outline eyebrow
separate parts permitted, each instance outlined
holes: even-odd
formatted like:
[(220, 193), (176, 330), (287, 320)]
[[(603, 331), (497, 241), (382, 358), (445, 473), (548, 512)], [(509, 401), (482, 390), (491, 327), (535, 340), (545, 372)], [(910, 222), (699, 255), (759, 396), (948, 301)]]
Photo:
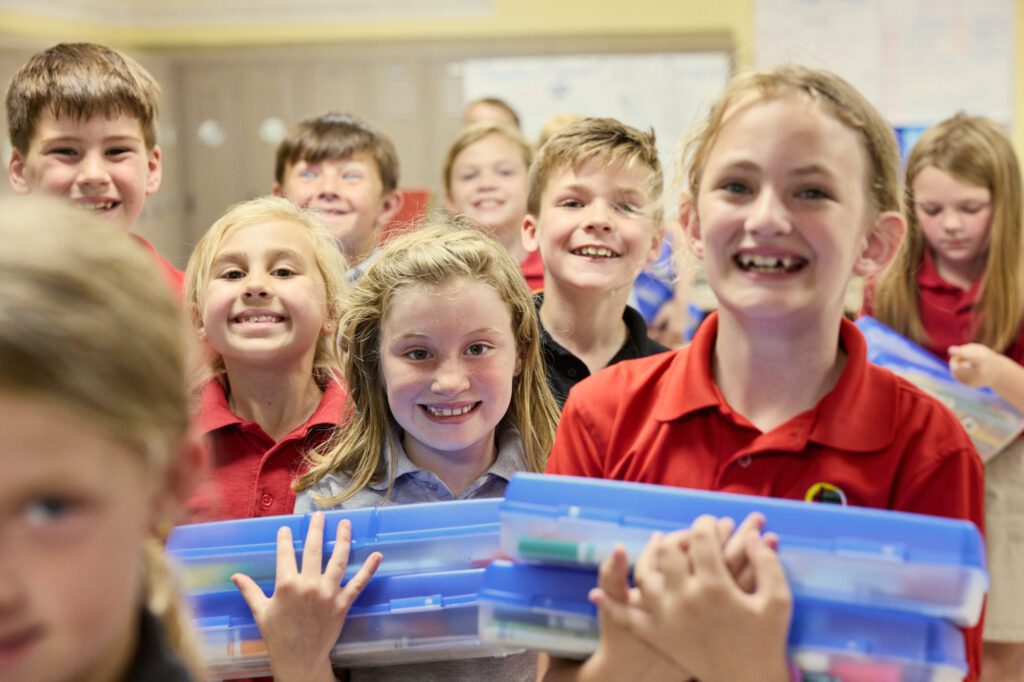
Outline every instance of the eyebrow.
[[(268, 252), (269, 259), (271, 262), (284, 259), (289, 259), (301, 261), (305, 260), (303, 256), (298, 252), (292, 249), (285, 247), (281, 247)], [(247, 254), (241, 251), (229, 251), (222, 252), (214, 259), (213, 264), (216, 265), (226, 262), (238, 263), (247, 260)]]
[[(476, 335), (482, 333), (501, 333), (500, 329), (492, 327), (481, 327), (467, 332), (462, 336), (466, 337)], [(420, 332), (410, 332), (396, 337), (392, 343), (405, 339), (420, 338), (429, 338), (431, 335)]]

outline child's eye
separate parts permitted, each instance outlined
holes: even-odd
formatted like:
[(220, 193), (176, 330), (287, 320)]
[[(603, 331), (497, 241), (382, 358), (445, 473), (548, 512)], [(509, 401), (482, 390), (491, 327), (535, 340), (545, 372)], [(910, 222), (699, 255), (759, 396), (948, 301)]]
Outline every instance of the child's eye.
[(559, 201), (557, 205), (560, 207), (568, 208), (572, 209), (577, 208), (581, 208), (584, 206), (583, 202), (578, 199), (574, 198), (567, 198)]
[(973, 215), (979, 213), (987, 207), (987, 204), (970, 204), (963, 206), (962, 211), (965, 213)]
[(221, 273), (220, 278), (228, 280), (237, 280), (243, 278), (246, 274), (241, 270), (236, 268), (227, 270)]
[(640, 212), (641, 210), (639, 206), (633, 203), (628, 202), (624, 202), (619, 204), (619, 209), (625, 212), (635, 214)]
[(723, 191), (732, 194), (747, 194), (751, 192), (750, 187), (745, 183), (737, 181), (726, 181), (720, 186)]
[(942, 212), (942, 208), (938, 206), (930, 205), (923, 205), (919, 204), (917, 208), (926, 215), (931, 216), (935, 216)]
[(57, 147), (59, 148), (54, 148), (49, 151), (50, 154), (53, 155), (65, 157), (72, 157), (78, 154), (75, 149), (67, 147)]
[(279, 267), (272, 270), (270, 274), (275, 277), (286, 278), (294, 276), (296, 273), (294, 270), (288, 267)]
[(115, 147), (107, 150), (107, 155), (112, 156), (119, 156), (127, 154), (132, 152), (133, 150), (127, 147)]
[(467, 182), (472, 180), (477, 177), (477, 172), (473, 171), (474, 172), (466, 172), (459, 174), (458, 179), (463, 182)]
[(805, 188), (798, 191), (797, 196), (802, 199), (826, 199), (831, 198), (831, 195), (826, 191), (818, 187), (808, 187), (810, 188)]
[(29, 502), (25, 509), (25, 516), (30, 524), (38, 526), (48, 525), (61, 520), (76, 509), (78, 503), (65, 497), (55, 495), (40, 497)]
[(355, 171), (348, 171), (343, 174), (343, 180), (354, 182), (362, 180), (364, 176), (361, 172)]
[(474, 343), (467, 346), (466, 351), (465, 351), (467, 355), (476, 356), (482, 355), (488, 352), (492, 348), (488, 345), (483, 343)]
[(311, 169), (304, 169), (299, 175), (300, 179), (310, 180), (314, 180), (318, 177), (318, 173)]
[(412, 349), (404, 353), (404, 356), (412, 360), (419, 361), (429, 359), (430, 353), (424, 349)]

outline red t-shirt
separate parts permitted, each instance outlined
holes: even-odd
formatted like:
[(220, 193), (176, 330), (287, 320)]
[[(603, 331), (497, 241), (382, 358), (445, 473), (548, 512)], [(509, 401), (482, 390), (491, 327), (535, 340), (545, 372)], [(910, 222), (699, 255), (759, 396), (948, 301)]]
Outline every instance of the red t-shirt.
[(183, 298), (185, 279), (185, 273), (175, 267), (161, 255), (157, 251), (153, 245), (147, 240), (139, 235), (133, 233), (131, 236), (151, 254), (165, 280), (177, 297), (179, 301)]
[(190, 523), (289, 514), (293, 513), (296, 496), (290, 485), (300, 472), (305, 454), (328, 437), (341, 418), (345, 407), (346, 391), (337, 381), (330, 381), (317, 408), (307, 421), (276, 442), (256, 423), (239, 418), (231, 411), (223, 384), (215, 377), (203, 387), (199, 411), (196, 417), (198, 428), (206, 435), (212, 461), (211, 473), (193, 496), (188, 505)]
[[(983, 464), (955, 416), (947, 408), (906, 381), (867, 361), (865, 339), (852, 323), (842, 320), (839, 340), (848, 357), (836, 386), (813, 408), (764, 434), (727, 404), (712, 377), (712, 359), (717, 331), (717, 314), (712, 314), (699, 328), (690, 347), (614, 365), (575, 385), (565, 406), (547, 468), (548, 472), (803, 500), (831, 499), (853, 505), (920, 513), (970, 520), (983, 530)], [(981, 645), (980, 626), (966, 631), (972, 679), (976, 679)]]

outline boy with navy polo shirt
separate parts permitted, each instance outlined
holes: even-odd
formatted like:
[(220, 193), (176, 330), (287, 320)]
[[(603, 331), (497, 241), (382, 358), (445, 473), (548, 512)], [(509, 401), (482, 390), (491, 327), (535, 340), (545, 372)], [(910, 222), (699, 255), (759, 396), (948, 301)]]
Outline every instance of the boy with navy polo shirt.
[(667, 348), (650, 339), (642, 315), (627, 304), (635, 279), (645, 265), (659, 257), (662, 238), (659, 202), (663, 180), (652, 133), (645, 133), (608, 118), (587, 118), (565, 127), (545, 143), (530, 169), (528, 211), (523, 227), (523, 241), (528, 251), (539, 251), (544, 264), (544, 291), (536, 296), (548, 380), (559, 406), (564, 404), (571, 388), (589, 375), (618, 362), (664, 352)]

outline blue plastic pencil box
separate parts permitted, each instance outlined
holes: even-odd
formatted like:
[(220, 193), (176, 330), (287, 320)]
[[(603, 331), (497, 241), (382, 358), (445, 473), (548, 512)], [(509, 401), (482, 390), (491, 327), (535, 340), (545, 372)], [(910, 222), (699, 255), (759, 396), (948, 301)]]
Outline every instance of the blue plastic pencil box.
[(988, 389), (971, 388), (957, 381), (942, 360), (873, 318), (863, 317), (856, 322), (867, 340), (869, 360), (908, 380), (949, 407), (960, 421), (984, 461), (990, 460), (1018, 437), (1024, 427), (1024, 417), (1008, 402)]
[(739, 522), (751, 512), (762, 512), (766, 519), (766, 529), (779, 535), (779, 553), (792, 591), (798, 596), (904, 611), (945, 618), (962, 625), (977, 624), (988, 583), (983, 542), (978, 529), (970, 522), (915, 514), (576, 477), (516, 473), (510, 483), (500, 512), (502, 549), (506, 555), (528, 562), (597, 567), (618, 542), (625, 546), (632, 561), (640, 553), (654, 531), (667, 532), (687, 528), (699, 515), (728, 516)]
[[(523, 647), (482, 642), (478, 633), (479, 592), (485, 570), (479, 568), (419, 575), (374, 577), (349, 612), (340, 638), (330, 654), (334, 664), (344, 668), (414, 663), (434, 660), (502, 656), (522, 651)], [(192, 599), (197, 628), (201, 637), (205, 673), (208, 677), (224, 679), (270, 675), (270, 667), (266, 646), (240, 593), (233, 589), (206, 593)], [(273, 592), (273, 581), (260, 584), (265, 591)]]
[[(377, 572), (377, 576), (483, 567), (499, 553), (499, 498), (392, 506), (325, 512), (325, 530), (324, 565), (333, 550), (337, 525), (341, 519), (349, 519), (352, 530), (351, 552), (347, 577), (351, 577), (372, 551), (380, 551), (384, 558)], [(258, 581), (274, 579), (276, 571), (276, 539), (279, 528), (286, 525), (291, 531), (297, 559), (301, 556), (311, 514), (236, 520), (180, 526), (171, 533), (166, 549), (181, 568), (185, 585), (190, 594), (234, 588), (229, 578), (235, 572), (243, 573)]]
[[(962, 634), (955, 626), (941, 619), (915, 614), (800, 598), (796, 599), (788, 640), (789, 654), (809, 679), (844, 680), (892, 680), (930, 682), (961, 681), (968, 670)], [(584, 658), (595, 651), (600, 641), (596, 608), (587, 600), (588, 591), (598, 583), (596, 570), (497, 561), (488, 566), (480, 594), (480, 636), (493, 644), (546, 651), (565, 658)]]

